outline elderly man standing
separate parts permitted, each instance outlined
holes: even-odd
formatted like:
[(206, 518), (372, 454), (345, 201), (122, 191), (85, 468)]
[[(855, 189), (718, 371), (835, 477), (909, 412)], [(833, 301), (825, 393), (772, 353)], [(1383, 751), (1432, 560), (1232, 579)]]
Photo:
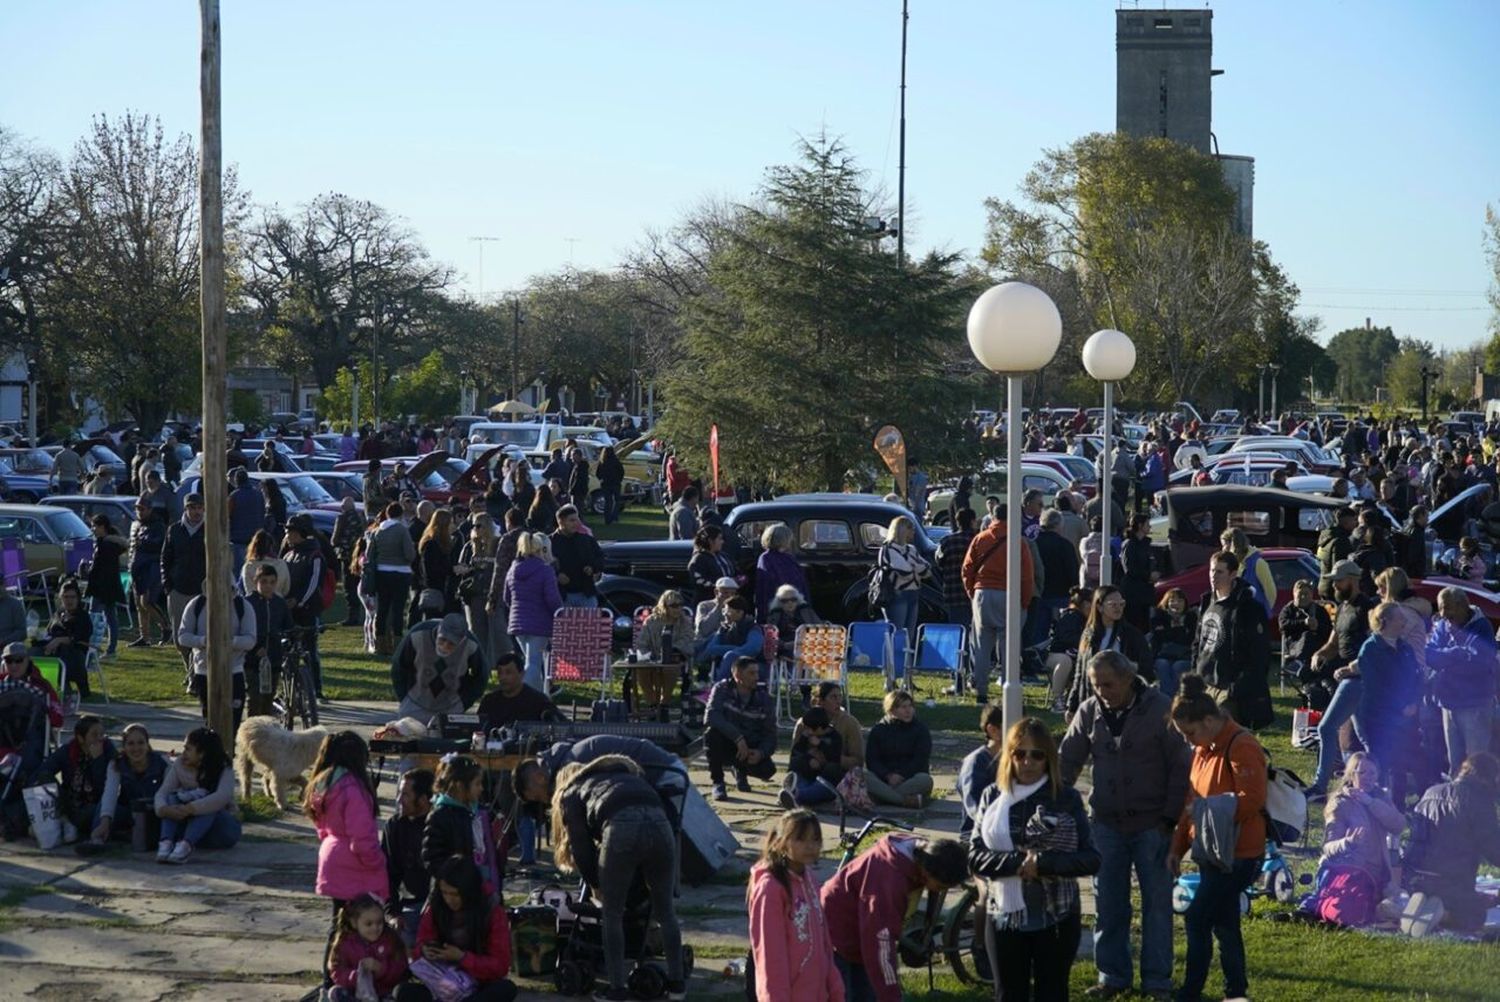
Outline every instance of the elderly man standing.
[(1439, 706), (1449, 765), (1448, 774), (1453, 777), (1468, 756), (1489, 750), (1493, 726), (1498, 661), (1495, 637), (1484, 614), (1472, 608), (1467, 593), (1461, 588), (1449, 585), (1438, 594), (1438, 614), (1426, 647), (1427, 665), (1433, 677), (1432, 691)]
[(438, 715), (464, 713), (483, 693), (486, 673), (482, 651), (477, 639), (468, 629), (463, 614), (453, 613), (442, 618), (424, 621), (411, 628), (398, 646), (391, 664), (391, 677), (396, 697), (400, 702), (398, 714), (426, 722)]
[[(1004, 640), (1007, 575), (1005, 546), (1007, 537), (1006, 509), (1003, 505), (998, 511), (996, 521), (972, 539), (961, 569), (963, 585), (972, 602), (974, 644), (973, 649), (973, 685), (978, 705), (988, 704), (988, 681), (993, 652), (998, 643), (1003, 649)], [(1029, 606), (1034, 590), (1034, 569), (1030, 546), (1020, 548), (1021, 566), (1021, 581), (1008, 583), (1017, 589), (1022, 610)]]
[(1094, 954), (1100, 980), (1084, 995), (1106, 999), (1130, 993), (1133, 984), (1130, 933), (1132, 915), (1130, 878), (1133, 869), (1141, 891), (1141, 991), (1152, 999), (1170, 999), (1173, 961), (1171, 893), (1172, 881), (1166, 862), (1172, 834), (1187, 794), (1191, 748), (1168, 722), (1171, 699), (1139, 679), (1136, 665), (1118, 651), (1104, 650), (1090, 659), (1088, 671), (1094, 694), (1082, 702), (1059, 747), (1063, 781), (1074, 784), (1087, 761), (1094, 762), (1089, 803), (1095, 843), (1101, 855), (1101, 868), (1093, 880), (1097, 914)]

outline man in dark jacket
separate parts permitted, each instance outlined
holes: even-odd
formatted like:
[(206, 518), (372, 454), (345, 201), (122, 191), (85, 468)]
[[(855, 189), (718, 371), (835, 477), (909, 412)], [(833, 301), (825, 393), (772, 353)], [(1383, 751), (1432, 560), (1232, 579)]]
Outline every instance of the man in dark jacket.
[(1359, 590), (1363, 571), (1352, 559), (1338, 561), (1324, 581), (1339, 603), (1334, 619), (1332, 634), (1325, 645), (1313, 655), (1310, 665), (1313, 676), (1335, 686), (1333, 698), (1324, 710), (1318, 729), (1320, 744), (1318, 768), (1308, 792), (1314, 796), (1322, 797), (1340, 760), (1339, 730), (1352, 717), (1356, 734), (1360, 732), (1363, 723), (1354, 715), (1362, 696), (1357, 661), (1360, 649), (1370, 632), (1369, 613), (1377, 603)]
[(1079, 552), (1059, 532), (1063, 519), (1062, 512), (1054, 508), (1043, 512), (1035, 542), (1044, 574), (1040, 576), (1040, 596), (1036, 608), (1039, 636), (1046, 638), (1056, 615), (1068, 606), (1070, 589), (1078, 584), (1079, 576)]
[(434, 773), (428, 769), (414, 769), (403, 774), (398, 787), (398, 814), (387, 821), (382, 832), (381, 845), (386, 858), (390, 892), (386, 902), (386, 911), (410, 949), (415, 941), (419, 917), (430, 891), (431, 877), (422, 859), (423, 836), (433, 797)]
[(972, 623), (972, 611), (962, 578), (962, 565), (971, 542), (976, 534), (976, 513), (968, 507), (958, 510), (955, 516), (956, 529), (939, 542), (937, 552), (937, 566), (941, 581), (943, 597), (949, 622), (963, 624), (967, 629)]
[[(1440, 899), (1443, 924), (1462, 932), (1478, 932), (1482, 927), (1492, 898), (1474, 890), (1480, 861), (1500, 866), (1500, 824), (1496, 817), (1495, 802), (1500, 793), (1500, 761), (1487, 752), (1470, 756), (1460, 768), (1455, 781), (1430, 787), (1409, 814), (1412, 834), (1401, 858), (1408, 886), (1414, 891), (1413, 898), (1432, 896)], [(1403, 916), (1421, 912), (1422, 902), (1410, 901)], [(1408, 931), (1404, 916), (1403, 931)]]
[(256, 532), (265, 526), (265, 502), (259, 487), (251, 483), (245, 469), (236, 469), (231, 476), (231, 481), (234, 486), (228, 497), (228, 521), (229, 535), (234, 557), (234, 567), (236, 571), (244, 563), (247, 546)]
[(308, 630), (305, 640), (316, 696), (321, 702), (323, 698), (317, 626), (322, 608), (322, 584), (325, 564), (322, 549), (310, 516), (300, 512), (288, 521), (283, 542), (283, 554), (291, 579), (287, 600), (294, 625)]
[(1251, 726), (1264, 714), (1262, 701), (1270, 698), (1265, 674), (1270, 663), (1265, 611), (1251, 587), (1238, 577), (1239, 561), (1231, 551), (1218, 551), (1210, 559), (1210, 590), (1202, 600), (1193, 655), (1195, 670), (1205, 678), (1211, 695), (1236, 721)]
[(575, 447), (571, 455), (571, 464), (566, 482), (567, 491), (573, 504), (581, 508), (586, 508), (589, 500), (590, 486), (590, 470), (588, 462), (582, 450)]
[[(182, 620), (183, 614), (191, 600), (201, 593), (206, 573), (206, 562), (204, 536), (204, 503), (201, 494), (191, 492), (185, 499), (183, 517), (169, 527), (161, 552), (161, 581), (166, 594), (170, 633), (175, 637)], [(190, 650), (178, 644), (178, 649), (186, 671), (191, 672)]]
[(344, 626), (360, 626), (363, 621), (363, 606), (358, 594), (359, 579), (352, 562), (354, 551), (366, 527), (365, 517), (356, 509), (356, 503), (352, 497), (345, 497), (334, 525), (331, 543), (339, 564), (337, 572), (342, 577), (347, 609)]
[[(1323, 529), (1318, 536), (1316, 553), (1319, 559), (1322, 575), (1328, 575), (1338, 561), (1348, 558), (1353, 552), (1354, 546), (1352, 535), (1357, 524), (1358, 512), (1352, 505), (1337, 510), (1337, 524)], [(1322, 592), (1325, 598), (1332, 598), (1332, 592), (1326, 590)]]
[(711, 691), (706, 710), (705, 746), (714, 800), (728, 800), (723, 769), (728, 765), (734, 769), (738, 791), (750, 792), (749, 776), (769, 781), (776, 771), (772, 756), (776, 746), (776, 727), (774, 711), (767, 691), (759, 686), (760, 663), (749, 657), (740, 657), (733, 665), (730, 678), (717, 683)]
[(558, 528), (550, 537), (558, 578), (559, 589), (566, 606), (596, 608), (599, 603), (595, 582), (602, 572), (604, 554), (593, 536), (583, 533), (578, 508), (571, 504), (559, 509), (556, 516)]
[(1089, 802), (1094, 842), (1101, 855), (1101, 867), (1095, 879), (1096, 924), (1095, 951), (1100, 997), (1128, 993), (1134, 983), (1130, 947), (1132, 869), (1141, 888), (1141, 990), (1152, 999), (1170, 999), (1173, 959), (1172, 942), (1171, 877), (1165, 864), (1171, 838), (1187, 793), (1191, 748), (1169, 723), (1170, 699), (1138, 678), (1137, 666), (1116, 651), (1105, 649), (1091, 659), (1088, 670), (1094, 694), (1083, 702), (1074, 716), (1059, 749), (1063, 780), (1073, 785), (1089, 760), (1094, 761)]

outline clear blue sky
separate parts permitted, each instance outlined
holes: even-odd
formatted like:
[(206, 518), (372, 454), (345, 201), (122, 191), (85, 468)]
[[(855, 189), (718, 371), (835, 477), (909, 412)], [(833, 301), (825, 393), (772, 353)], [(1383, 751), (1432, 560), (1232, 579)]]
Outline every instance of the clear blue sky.
[[(797, 136), (825, 128), (842, 137), (875, 180), (895, 191), (899, 0), (443, 0), (439, 2), (226, 0), (223, 13), (225, 153), (256, 200), (290, 207), (330, 189), (376, 201), (409, 221), (435, 256), (456, 266), (470, 292), (479, 287), (479, 235), (501, 238), (484, 246), (484, 285), (490, 294), (564, 265), (609, 268), (651, 227), (666, 227), (704, 196), (749, 197), (767, 165), (789, 160)], [(1256, 156), (1255, 225), (1331, 332), (1369, 318), (1446, 347), (1463, 346), (1483, 336), (1488, 318), (1480, 228), (1486, 201), (1500, 205), (1499, 4), (1491, 0), (1230, 1), (1214, 4), (1215, 128), (1223, 152)], [(1041, 150), (1114, 125), (1114, 3), (1091, 0), (911, 0), (908, 112), (908, 247), (975, 251), (982, 240), (985, 196), (1010, 196)], [(0, 121), (38, 143), (66, 153), (97, 112), (147, 111), (161, 115), (169, 130), (197, 133), (198, 9), (193, 1), (3, 0), (0, 33), (7, 40)]]

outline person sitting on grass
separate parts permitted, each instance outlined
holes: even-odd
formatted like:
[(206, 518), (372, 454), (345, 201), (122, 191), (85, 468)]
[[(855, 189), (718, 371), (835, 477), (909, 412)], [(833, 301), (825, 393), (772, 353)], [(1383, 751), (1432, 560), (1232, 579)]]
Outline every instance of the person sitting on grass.
[(1401, 857), (1407, 886), (1413, 893), (1402, 916), (1402, 930), (1418, 937), (1439, 923), (1462, 933), (1478, 932), (1483, 926), (1487, 910), (1494, 905), (1494, 897), (1474, 890), (1480, 861), (1500, 866), (1500, 825), (1496, 818), (1496, 800), (1500, 793), (1500, 759), (1487, 751), (1468, 756), (1453, 781), (1430, 787), (1410, 812), (1411, 835)]
[(1380, 765), (1367, 752), (1356, 752), (1346, 761), (1343, 785), (1329, 798), (1324, 809), (1325, 830), (1322, 854), (1319, 864), (1318, 891), (1310, 910), (1325, 921), (1346, 926), (1366, 926), (1374, 921), (1391, 876), (1388, 860), (1387, 835), (1399, 835), (1405, 828), (1405, 818), (1380, 785)]
[(55, 750), (42, 763), (30, 780), (31, 785), (58, 780), (58, 813), (86, 838), (86, 843), (79, 848), (80, 853), (87, 851), (84, 845), (103, 846), (109, 829), (96, 827), (109, 767), (116, 757), (115, 746), (106, 738), (102, 719), (86, 713), (76, 720), (73, 739)]
[(783, 808), (792, 810), (799, 806), (810, 806), (836, 799), (835, 787), (846, 771), (841, 764), (842, 748), (838, 734), (832, 730), (827, 712), (819, 707), (811, 707), (804, 711), (796, 727), (797, 734), (792, 743), (788, 770), (796, 778), (792, 788), (782, 790), (778, 798)]
[(733, 665), (731, 677), (717, 683), (711, 691), (705, 713), (706, 726), (705, 743), (713, 800), (728, 800), (724, 776), (725, 765), (731, 766), (735, 772), (737, 789), (741, 792), (750, 792), (749, 775), (767, 781), (774, 775), (775, 767), (772, 757), (776, 743), (775, 712), (768, 693), (759, 683), (759, 663), (752, 657), (740, 657)]
[(158, 863), (184, 864), (195, 848), (229, 849), (238, 843), (243, 828), (234, 811), (235, 778), (229, 758), (218, 734), (210, 728), (200, 726), (185, 737), (182, 753), (174, 760), (154, 798), (155, 813), (163, 821), (156, 859)]
[(932, 791), (934, 783), (930, 773), (931, 735), (927, 725), (915, 717), (915, 705), (911, 694), (904, 690), (894, 690), (884, 696), (884, 717), (870, 729), (865, 748), (866, 759), (865, 778), (871, 798), (878, 803), (917, 808)]

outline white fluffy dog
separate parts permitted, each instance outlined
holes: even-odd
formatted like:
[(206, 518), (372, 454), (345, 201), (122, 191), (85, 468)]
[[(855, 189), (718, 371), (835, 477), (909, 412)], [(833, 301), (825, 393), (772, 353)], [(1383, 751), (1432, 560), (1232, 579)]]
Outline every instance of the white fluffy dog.
[(287, 731), (276, 717), (256, 716), (245, 719), (238, 729), (236, 743), (236, 769), (242, 796), (250, 796), (255, 766), (261, 767), (263, 788), (281, 810), (287, 810), (289, 788), (294, 782), (305, 788), (306, 782), (303, 774), (313, 766), (323, 740), (329, 735), (325, 727), (315, 727), (300, 731)]

